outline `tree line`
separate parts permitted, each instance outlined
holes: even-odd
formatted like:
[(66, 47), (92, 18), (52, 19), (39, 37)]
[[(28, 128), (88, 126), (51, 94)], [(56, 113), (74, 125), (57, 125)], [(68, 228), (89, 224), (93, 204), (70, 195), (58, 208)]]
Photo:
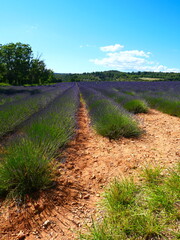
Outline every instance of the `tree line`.
[(71, 82), (90, 81), (163, 81), (161, 80), (168, 81), (180, 81), (180, 73), (168, 72), (167, 73), (163, 72), (122, 72), (114, 70), (110, 70), (112, 71), (94, 72), (90, 73), (74, 74), (68, 73), (70, 74), (65, 74), (55, 73), (55, 77), (57, 82), (64, 82), (64, 81), (68, 82), (73, 81)]
[(6, 44), (4, 45), (0, 44), (0, 82), (7, 83), (12, 85), (39, 84), (39, 85), (52, 82), (54, 78), (54, 75), (52, 70), (46, 68), (44, 61), (39, 59), (40, 58), (33, 58), (33, 52), (31, 46), (28, 44), (24, 44), (19, 42), (17, 43), (12, 43)]

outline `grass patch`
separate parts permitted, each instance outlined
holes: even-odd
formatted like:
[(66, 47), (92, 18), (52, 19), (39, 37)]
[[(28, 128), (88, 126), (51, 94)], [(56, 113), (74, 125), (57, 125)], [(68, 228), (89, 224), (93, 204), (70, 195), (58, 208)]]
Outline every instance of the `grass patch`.
[(178, 203), (180, 202), (179, 195), (179, 185), (177, 190), (176, 187), (180, 176), (179, 165), (176, 169), (170, 170), (168, 174), (162, 176), (160, 168), (152, 169), (154, 168), (146, 168), (143, 172), (144, 177), (142, 183), (136, 183), (131, 179), (117, 179), (112, 182), (109, 187), (105, 190), (104, 197), (101, 203), (100, 207), (103, 213), (102, 220), (94, 221), (87, 234), (80, 233), (80, 239), (93, 240), (131, 240), (140, 239), (145, 240), (154, 239), (173, 239), (171, 240), (179, 239), (179, 232), (178, 230), (180, 217)]
[(128, 207), (128, 206), (133, 204), (135, 199), (135, 196), (138, 190), (137, 187), (132, 180), (125, 179), (121, 180), (115, 179), (111, 184), (107, 191), (105, 193), (105, 202), (104, 202), (106, 206), (110, 211), (114, 211), (115, 212)]
[(147, 167), (143, 169), (142, 177), (143, 175), (144, 179), (144, 182), (145, 180), (147, 184), (153, 184), (151, 185), (155, 184), (155, 185), (160, 183), (162, 181), (161, 168), (159, 167)]
[(7, 83), (2, 83), (1, 81), (0, 86), (11, 86), (11, 84)]
[(173, 195), (177, 196), (177, 202), (179, 198), (180, 200), (180, 164), (179, 162), (175, 169), (170, 169), (169, 172), (169, 176), (166, 180), (165, 185), (166, 183), (166, 186), (171, 194), (175, 194)]

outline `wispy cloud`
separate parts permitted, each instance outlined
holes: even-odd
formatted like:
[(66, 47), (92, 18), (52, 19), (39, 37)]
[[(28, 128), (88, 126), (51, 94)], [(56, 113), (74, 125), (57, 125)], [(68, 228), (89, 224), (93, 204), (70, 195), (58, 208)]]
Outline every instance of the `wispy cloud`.
[(85, 45), (81, 45), (78, 47), (82, 48), (85, 48), (96, 47), (95, 45), (86, 44)]
[(32, 25), (30, 26), (26, 26), (26, 31), (27, 33), (31, 33), (37, 30), (38, 30), (38, 26), (36, 25)]
[(124, 48), (124, 46), (119, 44), (114, 44), (116, 45), (112, 45), (101, 47), (100, 46), (100, 50), (104, 52), (114, 52), (119, 50), (123, 48)]
[(166, 66), (160, 64), (151, 60), (151, 52), (146, 52), (142, 50), (135, 50), (119, 51), (120, 48), (121, 50), (123, 46), (119, 44), (115, 44), (115, 45), (105, 47), (101, 47), (100, 50), (104, 52), (107, 52), (105, 57), (101, 59), (95, 58), (97, 59), (91, 59), (90, 61), (97, 65), (99, 65), (107, 67), (112, 69), (116, 69), (122, 71), (155, 71), (160, 72), (158, 71), (167, 72), (180, 72), (180, 69), (170, 68)]

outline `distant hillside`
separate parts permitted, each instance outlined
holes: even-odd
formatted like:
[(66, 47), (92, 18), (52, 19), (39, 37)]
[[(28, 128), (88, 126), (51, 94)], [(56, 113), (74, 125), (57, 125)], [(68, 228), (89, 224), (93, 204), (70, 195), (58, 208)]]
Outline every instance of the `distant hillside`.
[(55, 82), (65, 82), (63, 81), (70, 82), (89, 81), (180, 81), (180, 73), (176, 73), (152, 72), (122, 72), (118, 71), (113, 70), (109, 71), (99, 72), (76, 74), (67, 73), (69, 74), (63, 73), (56, 73), (54, 74), (55, 78)]

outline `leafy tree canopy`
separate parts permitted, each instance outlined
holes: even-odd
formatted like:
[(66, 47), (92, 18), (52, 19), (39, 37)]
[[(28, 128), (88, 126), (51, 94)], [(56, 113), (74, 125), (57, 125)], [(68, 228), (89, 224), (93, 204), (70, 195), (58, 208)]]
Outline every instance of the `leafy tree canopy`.
[(0, 45), (0, 82), (3, 82), (8, 83), (13, 85), (36, 84), (40, 84), (47, 83), (51, 81), (53, 77), (53, 73), (51, 70), (47, 69), (46, 68), (45, 64), (42, 60), (33, 58), (33, 52), (29, 44), (24, 44), (19, 42), (17, 43), (11, 43), (4, 45)]

